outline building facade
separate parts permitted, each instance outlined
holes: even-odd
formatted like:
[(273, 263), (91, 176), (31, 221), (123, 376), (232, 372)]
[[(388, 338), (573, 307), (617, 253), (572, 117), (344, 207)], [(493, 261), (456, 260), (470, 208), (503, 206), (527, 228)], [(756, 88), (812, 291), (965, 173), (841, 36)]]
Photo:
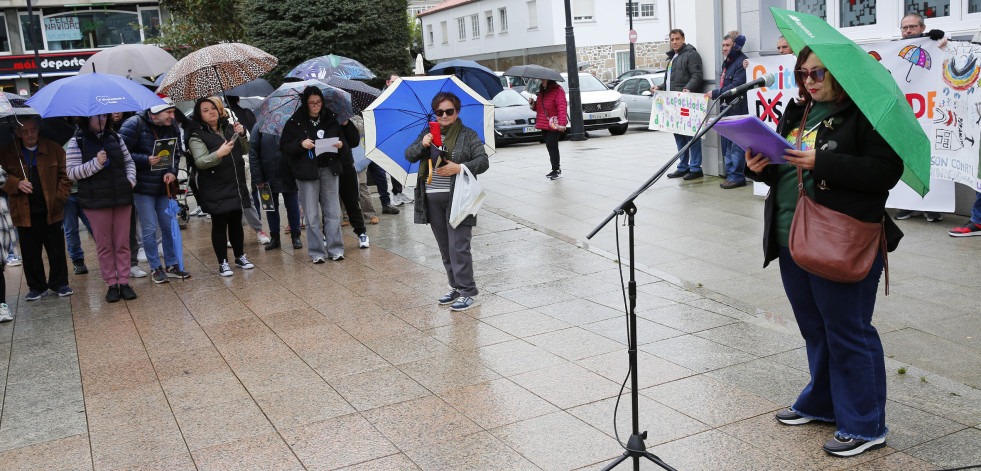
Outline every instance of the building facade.
[(39, 66), (46, 82), (59, 77), (76, 74), (88, 57), (103, 49), (122, 44), (135, 44), (157, 35), (163, 16), (159, 3), (155, 1), (123, 0), (93, 2), (89, 0), (39, 0), (32, 3), (40, 61), (35, 60), (30, 18), (25, 0), (13, 0), (4, 2), (0, 31), (0, 87), (6, 92), (29, 95), (38, 89), (37, 72)]
[[(494, 70), (505, 70), (511, 66), (532, 63), (565, 71), (565, 13), (563, 0), (450, 0), (419, 14), (422, 24), (426, 59), (437, 62), (461, 58), (474, 60)], [(589, 62), (586, 70), (603, 80), (609, 80), (629, 69), (629, 23), (626, 0), (573, 0), (571, 4), (579, 62)], [(639, 34), (636, 46), (636, 67), (641, 68), (661, 67), (667, 49), (668, 17), (667, 0), (634, 0), (633, 5), (634, 29)]]

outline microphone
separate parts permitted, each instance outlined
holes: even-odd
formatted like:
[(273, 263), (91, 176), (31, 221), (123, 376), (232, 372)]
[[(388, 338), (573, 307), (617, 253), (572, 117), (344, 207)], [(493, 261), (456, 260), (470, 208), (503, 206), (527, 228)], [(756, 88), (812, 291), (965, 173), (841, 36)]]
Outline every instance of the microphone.
[(721, 99), (730, 98), (741, 95), (750, 90), (761, 87), (769, 87), (773, 85), (775, 81), (775, 77), (773, 73), (766, 73), (761, 77), (753, 81), (744, 84), (740, 86), (722, 93), (719, 97)]

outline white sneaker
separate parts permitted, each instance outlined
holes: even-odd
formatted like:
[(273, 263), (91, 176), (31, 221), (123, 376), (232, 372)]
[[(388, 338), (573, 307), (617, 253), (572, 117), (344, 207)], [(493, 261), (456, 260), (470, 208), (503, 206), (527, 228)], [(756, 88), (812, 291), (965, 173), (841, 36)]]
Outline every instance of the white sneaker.
[(226, 247), (231, 248), (232, 246), (230, 241), (226, 242)]
[(359, 240), (359, 248), (369, 248), (369, 239), (367, 235), (366, 234), (362, 234), (358, 236)]
[(243, 269), (250, 269), (254, 268), (254, 264), (253, 264), (247, 260), (246, 255), (242, 255), (234, 261), (235, 265)]
[(408, 190), (408, 188), (404, 188), (402, 193), (400, 193), (400, 195), (402, 199), (405, 203), (411, 203), (414, 201), (414, 197), (411, 195), (413, 194), (406, 190)]
[(146, 272), (139, 267), (138, 265), (135, 265), (131, 267), (130, 277), (137, 278), (141, 278), (146, 277), (148, 276)]
[(11, 322), (14, 318), (9, 307), (6, 303), (0, 303), (0, 323)]
[(21, 258), (16, 256), (9, 256), (6, 265), (9, 266), (19, 266), (23, 263)]
[(138, 261), (143, 262), (147, 262), (148, 260), (147, 256), (146, 256), (144, 248), (140, 247), (138, 251), (137, 257)]
[(193, 210), (189, 212), (189, 216), (198, 216), (202, 214), (203, 212), (200, 206), (198, 206)]
[(406, 203), (403, 199), (401, 194), (395, 194), (391, 199), (391, 204), (395, 206), (401, 206)]
[(233, 273), (230, 267), (226, 259), (226, 261), (222, 261), (219, 268), (219, 275), (223, 277), (228, 277), (233, 275)]
[(270, 236), (264, 231), (259, 231), (255, 232), (258, 238), (258, 242), (262, 245), (268, 244), (271, 240)]

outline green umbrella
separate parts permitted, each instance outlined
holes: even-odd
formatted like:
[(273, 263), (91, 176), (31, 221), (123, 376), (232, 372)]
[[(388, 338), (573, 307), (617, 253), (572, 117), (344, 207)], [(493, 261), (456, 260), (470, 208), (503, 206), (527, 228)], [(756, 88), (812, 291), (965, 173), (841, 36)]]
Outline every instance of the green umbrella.
[(771, 12), (777, 25), (793, 50), (798, 52), (807, 45), (813, 50), (873, 126), (905, 162), (902, 180), (921, 195), (925, 195), (929, 189), (931, 158), (931, 148), (929, 140), (916, 118), (908, 102), (889, 71), (863, 49), (844, 36), (824, 20), (812, 15), (770, 7)]

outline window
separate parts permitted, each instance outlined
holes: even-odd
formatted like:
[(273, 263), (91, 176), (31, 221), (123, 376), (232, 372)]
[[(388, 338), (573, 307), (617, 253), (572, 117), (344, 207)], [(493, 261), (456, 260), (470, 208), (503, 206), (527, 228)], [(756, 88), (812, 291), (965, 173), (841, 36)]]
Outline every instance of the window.
[(448, 43), (448, 26), (446, 21), (442, 21), (441, 23), (442, 41), (443, 45)]
[(457, 19), (458, 25), (458, 40), (466, 40), (466, 23), (465, 18), (461, 17)]
[(433, 46), (434, 42), (434, 34), (432, 25), (427, 25), (427, 32), (428, 44)]
[(872, 25), (876, 24), (876, 0), (840, 0), (840, 8), (841, 14), (840, 23), (840, 27), (850, 27)]
[(981, 13), (981, 0), (969, 0), (968, 5), (968, 13)]
[(619, 93), (629, 95), (637, 95), (638, 80), (634, 79), (623, 81), (623, 85), (619, 88)]
[(42, 50), (44, 49), (44, 43), (42, 39), (43, 32), (39, 15), (35, 13), (33, 20), (36, 29), (37, 35), (36, 37), (32, 34), (31, 23), (27, 14), (20, 15), (21, 29), (21, 33), (24, 43), (25, 51), (35, 49), (35, 38), (38, 40), (37, 49)]
[(145, 8), (140, 10), (142, 25), (144, 28), (144, 36), (147, 38), (158, 37), (160, 36), (159, 29), (161, 22), (159, 9), (155, 8)]
[(573, 21), (594, 21), (594, 4), (593, 0), (574, 0), (573, 7)]
[[(159, 9), (155, 8), (142, 9), (138, 11), (136, 7), (131, 7), (131, 11), (98, 9), (94, 10), (74, 10), (41, 16), (35, 15), (34, 23), (38, 28), (39, 37), (37, 47), (41, 49), (51, 51), (102, 48), (125, 44), (139, 44), (146, 38), (159, 35), (160, 17)], [(22, 36), (24, 40), (25, 51), (34, 48), (28, 15), (20, 14)], [(143, 31), (133, 25), (146, 26), (147, 30)]]
[(472, 38), (478, 38), (480, 34), (480, 22), (479, 15), (475, 14), (471, 16), (472, 32)]
[(0, 52), (9, 52), (11, 51), (5, 17), (0, 16), (0, 29), (0, 48)]
[(827, 20), (827, 13), (826, 0), (796, 0), (795, 10), (799, 12), (812, 14), (821, 18)]
[[(917, 12), (925, 18), (945, 17), (950, 15), (950, 0), (905, 0), (905, 6), (903, 11), (907, 13), (912, 12)], [(970, 2), (973, 4), (977, 2)]]
[(625, 51), (617, 51), (615, 56), (616, 62), (616, 75), (619, 76), (624, 73), (628, 71), (630, 66), (630, 54), (629, 49)]
[(528, 29), (537, 29), (537, 4), (535, 0), (527, 1), (527, 7), (528, 13), (527, 17), (528, 21)]
[(653, 2), (643, 2), (636, 0), (631, 3), (627, 2), (627, 9), (631, 12), (633, 17), (636, 18), (640, 17), (653, 19), (656, 18), (656, 4)]
[(508, 29), (507, 15), (507, 11), (506, 7), (498, 10), (499, 14), (500, 24), (500, 33), (506, 33)]
[(494, 16), (492, 11), (486, 11), (485, 14), (487, 26), (487, 34), (490, 35), (494, 33)]

